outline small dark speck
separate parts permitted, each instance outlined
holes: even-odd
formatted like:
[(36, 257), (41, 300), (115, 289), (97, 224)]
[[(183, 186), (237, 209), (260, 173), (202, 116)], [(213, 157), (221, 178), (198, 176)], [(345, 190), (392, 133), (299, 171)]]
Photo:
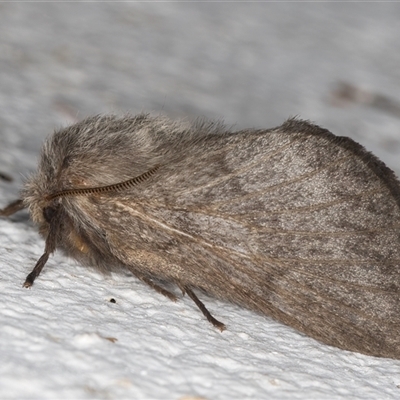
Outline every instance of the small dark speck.
[(105, 337), (103, 338), (113, 343), (114, 343), (119, 339), (117, 339), (113, 337)]
[(112, 297), (109, 301), (112, 303), (116, 303), (116, 300), (113, 298)]

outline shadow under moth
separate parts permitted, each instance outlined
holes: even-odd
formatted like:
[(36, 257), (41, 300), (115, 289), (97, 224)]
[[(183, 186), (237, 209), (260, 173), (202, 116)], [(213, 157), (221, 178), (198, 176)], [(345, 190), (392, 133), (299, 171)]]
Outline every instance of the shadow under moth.
[(351, 139), (334, 135), (326, 130), (302, 120), (290, 119), (279, 127), (267, 130), (250, 129), (232, 132), (221, 124), (206, 121), (184, 122), (141, 114), (137, 116), (95, 116), (56, 132), (45, 142), (37, 170), (26, 182), (19, 199), (0, 211), (0, 215), (8, 216), (26, 207), (45, 240), (45, 250), (23, 285), (30, 287), (53, 252), (58, 249), (87, 266), (96, 267), (104, 272), (125, 268), (158, 292), (173, 300), (178, 298), (164, 287), (164, 283), (176, 285), (193, 300), (211, 323), (222, 330), (226, 327), (212, 316), (194, 292), (204, 291), (211, 295), (249, 308), (286, 324), (326, 344), (370, 355), (400, 359), (400, 184), (392, 171), (382, 162)]

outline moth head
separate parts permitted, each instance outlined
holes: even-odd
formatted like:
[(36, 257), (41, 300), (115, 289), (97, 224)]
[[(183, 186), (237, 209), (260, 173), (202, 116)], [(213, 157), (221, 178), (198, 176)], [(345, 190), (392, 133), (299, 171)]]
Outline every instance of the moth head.
[(29, 210), (32, 220), (40, 226), (49, 224), (57, 213), (56, 210), (62, 207), (61, 202), (63, 198), (82, 196), (99, 195), (124, 191), (129, 189), (143, 182), (148, 179), (156, 173), (161, 166), (157, 165), (140, 175), (132, 178), (128, 180), (105, 186), (74, 188), (52, 191), (46, 190), (42, 180), (35, 178), (31, 179), (26, 183), (24, 191), (22, 193), (22, 197), (24, 204)]
[(47, 226), (51, 219), (54, 214), (54, 210), (60, 205), (57, 205), (55, 201), (49, 201), (47, 198), (46, 191), (44, 191), (42, 186), (37, 179), (32, 178), (26, 182), (23, 190), (21, 194), (22, 199), (25, 207), (28, 208), (32, 221), (39, 226), (41, 233), (43, 229)]

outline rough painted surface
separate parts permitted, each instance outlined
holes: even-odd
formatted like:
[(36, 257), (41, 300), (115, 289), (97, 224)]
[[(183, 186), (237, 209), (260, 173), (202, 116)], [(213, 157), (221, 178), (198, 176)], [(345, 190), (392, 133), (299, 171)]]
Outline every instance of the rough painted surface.
[[(339, 80), (346, 80), (399, 99), (400, 51), (396, 26), (400, 13), (398, 4), (234, 3), (0, 3), (0, 171), (14, 175), (14, 183), (0, 182), (0, 205), (17, 197), (22, 175), (34, 168), (42, 139), (57, 127), (95, 113), (129, 111), (135, 113), (145, 110), (180, 116), (224, 117), (227, 123), (239, 126), (274, 127), (293, 114), (310, 119), (340, 135), (350, 136), (366, 145), (399, 173), (400, 120), (381, 111), (354, 105), (336, 109), (329, 101), (329, 95)], [(309, 399), (369, 398), (396, 399), (400, 394), (400, 362), (363, 356), (322, 345), (286, 327), (246, 310), (202, 297), (210, 310), (229, 327), (223, 334), (212, 328), (188, 298), (173, 304), (127, 275), (105, 277), (84, 268), (58, 254), (52, 258), (30, 291), (20, 287), (43, 250), (43, 243), (25, 213), (0, 222), (0, 398), (61, 399), (125, 398), (148, 399), (232, 399), (236, 398)]]

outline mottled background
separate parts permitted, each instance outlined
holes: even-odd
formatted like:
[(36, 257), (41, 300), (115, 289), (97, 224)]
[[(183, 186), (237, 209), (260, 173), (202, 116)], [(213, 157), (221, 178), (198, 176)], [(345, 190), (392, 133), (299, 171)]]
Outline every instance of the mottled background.
[[(375, 152), (396, 172), (400, 173), (400, 119), (392, 112), (363, 104), (341, 101), (334, 93), (343, 81), (400, 102), (400, 5), (395, 3), (310, 3), (102, 2), (0, 3), (0, 170), (15, 177), (14, 183), (0, 182), (0, 205), (5, 204), (16, 197), (24, 176), (34, 169), (41, 143), (53, 130), (92, 114), (150, 111), (176, 117), (206, 117), (222, 119), (237, 127), (274, 127), (295, 114), (314, 121), (339, 135), (351, 136)], [(31, 291), (21, 288), (23, 280), (43, 251), (43, 244), (25, 213), (0, 222), (0, 398), (61, 399), (124, 398), (147, 399), (341, 399), (397, 399), (400, 395), (400, 361), (377, 359), (341, 351), (318, 343), (268, 319), (237, 307), (205, 298), (210, 311), (229, 326), (223, 334), (213, 330), (188, 298), (172, 304), (128, 275), (105, 277), (87, 270), (58, 254), (52, 258)], [(360, 102), (369, 102), (369, 95), (363, 95)]]

